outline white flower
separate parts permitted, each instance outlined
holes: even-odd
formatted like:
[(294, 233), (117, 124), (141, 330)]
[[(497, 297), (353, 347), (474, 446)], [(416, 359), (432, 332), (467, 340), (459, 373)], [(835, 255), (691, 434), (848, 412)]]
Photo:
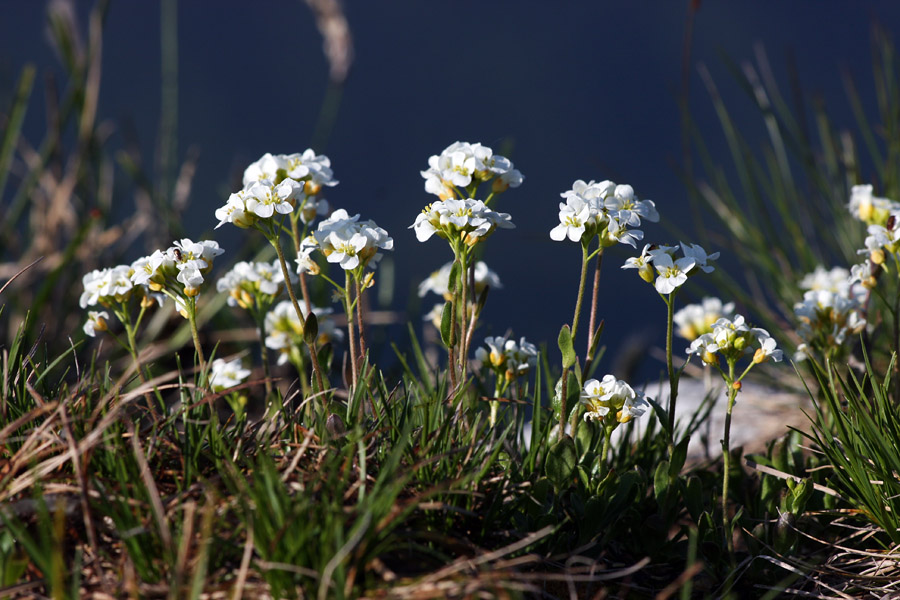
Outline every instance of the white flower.
[(605, 209), (623, 225), (631, 227), (640, 226), (642, 218), (652, 222), (659, 222), (659, 215), (652, 200), (638, 200), (631, 185), (616, 185), (612, 194), (605, 197), (604, 204)]
[(752, 362), (759, 363), (771, 360), (778, 363), (782, 360), (783, 352), (776, 348), (776, 341), (763, 330), (759, 330), (757, 334), (757, 340), (761, 346), (755, 351)]
[[(452, 261), (443, 265), (439, 270), (434, 272), (419, 284), (418, 291), (419, 297), (424, 297), (429, 291), (442, 296), (447, 300), (452, 299), (449, 290), (449, 277), (454, 263)], [(493, 271), (482, 261), (478, 261), (475, 265), (474, 273), (475, 285), (475, 296), (479, 295), (487, 285), (492, 289), (502, 289), (502, 285), (497, 274)]]
[(246, 210), (261, 218), (271, 218), (275, 213), (282, 214), (289, 214), (293, 212), (296, 201), (302, 192), (303, 186), (291, 179), (287, 179), (276, 185), (270, 180), (261, 180), (254, 183), (245, 190), (244, 198)]
[(506, 356), (504, 351), (507, 341), (506, 336), (485, 337), (484, 345), (489, 349), (482, 347), (477, 348), (475, 354), (475, 358), (484, 364), (496, 369), (501, 369), (506, 364)]
[(705, 297), (700, 304), (691, 304), (687, 305), (675, 313), (673, 317), (677, 330), (678, 335), (691, 341), (703, 334), (711, 332), (713, 324), (721, 318), (731, 316), (734, 310), (734, 303), (723, 304), (720, 299), (712, 297)]
[(230, 361), (226, 361), (218, 357), (212, 362), (209, 383), (213, 391), (219, 392), (238, 385), (246, 380), (250, 376), (251, 371), (244, 368), (240, 358)]
[(372, 221), (359, 222), (359, 214), (350, 217), (345, 210), (339, 209), (333, 213), (329, 219), (321, 222), (313, 235), (318, 247), (326, 256), (328, 263), (338, 263), (344, 270), (353, 270), (360, 266), (374, 265), (380, 258), (379, 250), (393, 250), (393, 241), (385, 230), (379, 227)]
[(106, 331), (108, 327), (106, 322), (109, 318), (109, 314), (105, 311), (88, 311), (88, 319), (84, 325), (83, 330), (88, 336), (95, 337), (97, 332)]
[(863, 278), (867, 279), (871, 274), (871, 264), (868, 260), (861, 265), (855, 265), (850, 271), (841, 267), (837, 267), (827, 270), (821, 265), (817, 266), (813, 272), (805, 275), (799, 283), (800, 288), (806, 290), (822, 290), (829, 291), (848, 298), (855, 298), (859, 303), (863, 301), (867, 293), (865, 288), (862, 284)]
[(844, 344), (848, 335), (856, 335), (867, 325), (860, 302), (855, 298), (849, 298), (828, 290), (811, 290), (804, 293), (803, 301), (794, 304), (794, 314), (800, 323), (798, 333), (808, 345), (820, 350), (826, 350), (839, 347)]
[(720, 254), (718, 251), (708, 255), (704, 249), (697, 244), (686, 244), (682, 241), (680, 246), (685, 257), (693, 260), (695, 265), (701, 269), (704, 273), (710, 273), (714, 271), (714, 267), (708, 265), (707, 261), (719, 259)]
[(637, 392), (625, 381), (616, 379), (613, 375), (605, 375), (601, 381), (590, 379), (584, 385), (580, 400), (586, 407), (584, 420), (602, 420), (614, 409), (617, 423), (624, 423), (644, 414), (649, 405), (643, 395)]
[(747, 325), (743, 316), (737, 315), (732, 319), (720, 318), (713, 324), (711, 332), (703, 334), (694, 339), (687, 351), (687, 355), (698, 355), (704, 362), (715, 365), (718, 361), (716, 354), (720, 354), (730, 361), (734, 361), (749, 353), (753, 353), (753, 363), (759, 363), (771, 360), (777, 362), (782, 359), (782, 351), (776, 348), (776, 342), (765, 329), (757, 328), (751, 328)]
[(537, 363), (539, 354), (536, 346), (528, 341), (523, 337), (518, 342), (500, 336), (486, 338), (484, 343), (487, 348), (479, 347), (475, 353), (476, 359), (496, 372), (503, 375), (507, 381), (511, 381), (518, 377), (526, 375)]
[(521, 173), (513, 167), (512, 162), (507, 158), (493, 153), (492, 149), (479, 143), (455, 142), (443, 150), (441, 154), (432, 156), (428, 160), (429, 169), (420, 172), (425, 181), (425, 192), (436, 195), (442, 200), (448, 200), (457, 196), (456, 186), (466, 188), (474, 182), (479, 183), (494, 179), (492, 190), (496, 193), (502, 193), (510, 187), (518, 187), (524, 179)]
[(900, 211), (900, 203), (885, 198), (875, 197), (872, 193), (873, 185), (857, 185), (852, 187), (850, 199), (847, 207), (852, 216), (868, 224), (884, 225), (890, 213)]
[(248, 166), (245, 170), (242, 183), (245, 189), (249, 187), (254, 183), (263, 180), (272, 181), (276, 181), (279, 170), (284, 171), (287, 165), (286, 161), (280, 156), (274, 156), (270, 153), (266, 153), (259, 159)]
[[(239, 262), (218, 280), (216, 288), (220, 292), (226, 292), (229, 296), (227, 302), (229, 306), (239, 306), (245, 309), (253, 309), (255, 301), (267, 305), (272, 303), (276, 297), (282, 294), (285, 290), (283, 274), (278, 259), (271, 263), (259, 262)], [(291, 284), (297, 281), (297, 276), (290, 272)]]
[(437, 201), (427, 206), (417, 217), (414, 223), (410, 228), (414, 229), (418, 240), (423, 243), (435, 234), (443, 238), (461, 241), (469, 245), (473, 245), (489, 236), (498, 228), (515, 228), (509, 214), (496, 212), (486, 207), (482, 201), (469, 198), (462, 200), (451, 199), (443, 201)]
[(226, 223), (232, 223), (241, 228), (247, 228), (253, 225), (256, 219), (256, 215), (248, 210), (246, 206), (246, 192), (242, 190), (236, 193), (230, 195), (225, 205), (219, 208), (215, 212), (215, 216), (219, 221), (215, 228), (217, 229)]
[(131, 278), (132, 268), (128, 265), (119, 265), (115, 267), (92, 271), (83, 276), (84, 291), (80, 297), (79, 303), (82, 308), (99, 304), (106, 306), (114, 302), (125, 302), (131, 297), (135, 285)]
[(574, 195), (567, 198), (566, 203), (560, 203), (559, 219), (560, 223), (550, 231), (550, 237), (555, 241), (561, 241), (567, 238), (574, 242), (580, 242), (586, 230), (586, 225), (593, 224), (596, 214), (592, 211), (590, 206), (583, 198)]
[(696, 264), (694, 258), (686, 257), (674, 260), (671, 254), (661, 247), (660, 249), (650, 251), (650, 260), (657, 272), (657, 276), (654, 283), (657, 292), (661, 294), (670, 294), (686, 282), (688, 273)]
[[(306, 347), (303, 335), (303, 328), (291, 301), (282, 301), (273, 308), (265, 317), (265, 328), (267, 335), (265, 342), (266, 347), (280, 352), (277, 364), (281, 365), (288, 361), (292, 352), (304, 352)], [(343, 332), (337, 328), (333, 320), (330, 316), (333, 311), (329, 308), (320, 308), (314, 306), (311, 311), (317, 316), (318, 332), (317, 341), (319, 345), (332, 341), (339, 341), (343, 339)], [(302, 299), (299, 303), (304, 319), (310, 314), (308, 306)]]

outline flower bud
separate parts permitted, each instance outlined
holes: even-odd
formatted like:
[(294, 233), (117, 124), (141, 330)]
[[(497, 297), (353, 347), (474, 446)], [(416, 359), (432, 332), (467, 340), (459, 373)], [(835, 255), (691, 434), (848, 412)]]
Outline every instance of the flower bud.
[(654, 269), (651, 264), (647, 263), (638, 268), (638, 272), (639, 276), (647, 283), (652, 283), (655, 279), (655, 274)]
[(497, 177), (492, 183), (492, 192), (496, 194), (502, 193), (508, 190), (509, 184), (501, 178)]
[(867, 223), (871, 222), (875, 209), (874, 204), (870, 202), (862, 202), (859, 207), (859, 219)]
[(304, 184), (304, 192), (309, 196), (313, 196), (318, 194), (321, 190), (321, 185), (310, 180)]
[(740, 391), (742, 387), (742, 383), (739, 381), (734, 381), (731, 386), (733, 390)]
[(703, 362), (709, 365), (714, 365), (718, 364), (718, 358), (716, 354), (708, 351), (704, 351), (701, 357)]
[(762, 363), (769, 359), (768, 357), (761, 347), (755, 351), (752, 362), (756, 364)]
[(872, 251), (870, 255), (870, 259), (873, 264), (882, 265), (885, 261), (885, 254), (883, 249), (879, 248)]

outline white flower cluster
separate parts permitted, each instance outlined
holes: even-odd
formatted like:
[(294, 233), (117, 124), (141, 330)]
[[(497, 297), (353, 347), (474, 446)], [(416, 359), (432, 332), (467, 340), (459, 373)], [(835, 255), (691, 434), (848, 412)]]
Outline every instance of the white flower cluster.
[(148, 286), (153, 291), (167, 291), (189, 297), (197, 295), (206, 275), (211, 271), (214, 258), (224, 252), (215, 241), (207, 240), (196, 242), (184, 237), (184, 239), (173, 242), (173, 246), (164, 251), (158, 250), (149, 256), (138, 259), (132, 265), (133, 272), (131, 278), (135, 284)]
[(246, 168), (243, 178), (243, 189), (230, 195), (225, 205), (214, 211), (219, 222), (217, 228), (228, 222), (242, 228), (252, 227), (259, 219), (268, 219), (277, 214), (289, 214), (299, 207), (299, 218), (306, 224), (328, 212), (328, 202), (315, 197), (323, 187), (331, 187), (338, 183), (333, 177), (330, 161), (325, 155), (316, 155), (310, 148), (301, 154), (279, 155), (266, 154)]
[(609, 414), (614, 418), (613, 423), (626, 423), (636, 417), (642, 416), (649, 407), (646, 397), (641, 393), (636, 391), (625, 381), (616, 379), (612, 374), (606, 374), (601, 381), (593, 379), (586, 381), (580, 395), (580, 400), (586, 407), (584, 420), (604, 420)]
[[(444, 265), (419, 284), (418, 291), (418, 297), (424, 297), (429, 291), (442, 296), (448, 301), (452, 299), (449, 290), (449, 279), (453, 264), (452, 260)], [(502, 285), (497, 274), (493, 271), (482, 261), (477, 261), (474, 267), (475, 293), (476, 297), (487, 286), (493, 289), (501, 289)]]
[(560, 195), (567, 201), (559, 204), (559, 224), (550, 231), (550, 238), (559, 242), (567, 238), (571, 241), (587, 243), (597, 235), (601, 235), (601, 246), (610, 246), (618, 242), (636, 247), (636, 241), (643, 239), (643, 231), (627, 229), (641, 225), (641, 218), (655, 223), (660, 219), (652, 200), (638, 200), (631, 185), (618, 185), (608, 180), (600, 182), (577, 180), (573, 185), (572, 189)]
[(688, 355), (698, 355), (706, 364), (718, 364), (717, 354), (724, 356), (727, 361), (734, 361), (753, 351), (752, 363), (761, 363), (770, 360), (777, 362), (782, 361), (782, 351), (776, 348), (776, 342), (765, 329), (757, 328), (749, 328), (746, 324), (743, 316), (737, 315), (732, 319), (722, 318), (715, 322), (710, 333), (703, 334), (694, 340), (686, 351)]
[[(855, 335), (861, 332), (867, 324), (859, 297), (852, 295), (846, 295), (828, 290), (810, 290), (804, 293), (803, 301), (794, 304), (794, 313), (800, 324), (798, 331), (806, 346), (810, 346), (819, 351), (827, 352), (836, 350), (843, 345), (849, 335)], [(798, 358), (803, 358), (806, 349), (800, 346)]]
[[(696, 244), (682, 244), (673, 246), (659, 246), (645, 245), (640, 256), (627, 259), (622, 269), (636, 268), (640, 277), (649, 283), (654, 283), (657, 292), (661, 294), (670, 294), (686, 282), (689, 275), (695, 267), (705, 273), (711, 273), (715, 269), (707, 262), (719, 258), (719, 252), (708, 254), (703, 248)], [(675, 256), (680, 247), (683, 256), (676, 259)]]
[[(217, 291), (228, 293), (227, 302), (229, 306), (238, 306), (244, 309), (251, 309), (258, 303), (264, 306), (268, 306), (285, 291), (283, 272), (277, 259), (271, 263), (242, 261), (238, 263), (217, 281)], [(297, 276), (290, 272), (291, 284), (296, 283)]]
[(900, 211), (900, 203), (884, 198), (873, 196), (873, 185), (857, 185), (852, 187), (850, 199), (847, 207), (852, 216), (870, 225), (884, 225), (892, 212)]
[(859, 250), (858, 253), (867, 255), (872, 262), (879, 265), (884, 263), (887, 254), (897, 255), (900, 250), (900, 210), (890, 213), (883, 224), (872, 224), (867, 227), (868, 235), (865, 240), (865, 248)]
[(108, 329), (107, 320), (109, 319), (109, 315), (107, 311), (88, 311), (88, 319), (82, 328), (85, 334), (91, 337), (95, 337), (98, 332), (106, 331)]
[(870, 267), (867, 263), (854, 266), (850, 271), (841, 267), (835, 267), (829, 270), (819, 264), (813, 272), (807, 274), (800, 280), (799, 287), (804, 290), (827, 291), (848, 298), (853, 298), (862, 303), (867, 292), (860, 282), (860, 276), (863, 270)]
[[(303, 333), (303, 325), (300, 321), (290, 301), (282, 301), (266, 314), (265, 321), (265, 328), (267, 335), (265, 342), (266, 347), (280, 352), (277, 364), (281, 365), (291, 359), (292, 353), (301, 353), (306, 347)], [(318, 329), (318, 337), (317, 341), (319, 345), (332, 341), (341, 341), (343, 337), (343, 331), (339, 330), (330, 316), (334, 310), (327, 308), (321, 308), (313, 306), (312, 311), (317, 317)], [(308, 306), (302, 299), (299, 304), (305, 320), (308, 316), (310, 311)]]
[(436, 234), (440, 237), (455, 242), (461, 242), (471, 246), (487, 238), (498, 228), (510, 229), (515, 227), (509, 214), (497, 212), (490, 209), (480, 200), (468, 198), (460, 200), (453, 199), (437, 201), (425, 207), (410, 227), (414, 229), (418, 240), (424, 242)]
[(309, 256), (313, 249), (317, 248), (326, 256), (328, 263), (339, 263), (342, 269), (351, 271), (371, 264), (374, 267), (381, 257), (379, 250), (393, 250), (393, 239), (387, 235), (387, 231), (379, 227), (371, 220), (359, 222), (360, 214), (350, 217), (345, 209), (335, 210), (328, 219), (320, 222), (316, 231), (303, 241), (298, 262), (299, 270), (313, 271)]
[(474, 183), (478, 184), (493, 180), (492, 192), (500, 193), (511, 187), (518, 187), (524, 180), (523, 176), (506, 157), (494, 154), (491, 148), (478, 143), (455, 142), (443, 150), (440, 155), (433, 155), (428, 159), (429, 169), (420, 173), (424, 179), (426, 192), (437, 195), (442, 201), (463, 196), (457, 188), (467, 188)]
[(720, 299), (713, 297), (702, 298), (701, 304), (690, 304), (685, 306), (673, 315), (674, 324), (677, 328), (677, 334), (691, 342), (703, 334), (711, 333), (713, 324), (721, 318), (730, 318), (734, 311), (734, 303), (723, 304)]
[(215, 392), (220, 392), (243, 383), (250, 376), (251, 371), (244, 368), (240, 357), (231, 361), (227, 361), (224, 359), (218, 358), (212, 361), (209, 382), (211, 389)]
[(518, 342), (502, 337), (486, 337), (484, 343), (487, 348), (481, 347), (476, 349), (475, 358), (499, 374), (503, 374), (508, 382), (527, 373), (537, 365), (539, 353), (536, 346), (528, 341), (523, 337)]
[(126, 302), (133, 294), (135, 284), (132, 280), (133, 268), (128, 265), (119, 265), (115, 267), (92, 271), (84, 275), (82, 279), (84, 290), (80, 297), (79, 303), (82, 309), (96, 305), (109, 306), (114, 303)]

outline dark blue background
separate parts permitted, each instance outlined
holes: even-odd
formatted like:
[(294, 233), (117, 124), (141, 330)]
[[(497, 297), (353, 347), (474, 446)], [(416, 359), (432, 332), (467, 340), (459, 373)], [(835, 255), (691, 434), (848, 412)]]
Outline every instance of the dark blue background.
[[(336, 124), (323, 152), (330, 156), (340, 185), (326, 195), (333, 205), (373, 219), (394, 237), (398, 281), (393, 307), (403, 311), (417, 282), (452, 256), (437, 238), (421, 245), (408, 228), (423, 205), (431, 201), (419, 174), (428, 158), (455, 140), (479, 141), (500, 151), (503, 146), (526, 178), (523, 186), (501, 197), (496, 208), (511, 213), (518, 229), (499, 232), (487, 245), (486, 259), (506, 284), (487, 304), (484, 335), (509, 329), (534, 341), (553, 341), (561, 323), (571, 319), (581, 253), (575, 244), (551, 242), (547, 233), (557, 222), (558, 195), (578, 179), (607, 179), (632, 184), (640, 197), (655, 200), (664, 223), (644, 227), (648, 241), (674, 241), (663, 227), (668, 219), (687, 227), (687, 195), (676, 173), (681, 157), (681, 129), (678, 105), (687, 1), (584, 2), (356, 0), (345, 3), (357, 55), (345, 86)], [(328, 80), (321, 38), (304, 2), (287, 0), (195, 2), (179, 4), (179, 156), (194, 145), (200, 152), (187, 235), (211, 237), (215, 210), (236, 185), (243, 166), (265, 152), (300, 152), (310, 144)], [(794, 52), (803, 90), (824, 96), (837, 123), (853, 126), (838, 70), (849, 69), (873, 114), (870, 40), (873, 21), (895, 32), (900, 20), (900, 3), (857, 0), (770, 2), (704, 1), (696, 15), (690, 73), (692, 110), (715, 150), (725, 144), (694, 66), (706, 62), (730, 106), (762, 135), (755, 111), (718, 58), (720, 50), (736, 61), (753, 60), (754, 43), (762, 43), (785, 90), (788, 86), (785, 55)], [(160, 119), (160, 3), (121, 0), (111, 3), (105, 37), (100, 118), (132, 122), (148, 156), (152, 156)], [(666, 310), (651, 287), (620, 267), (630, 250), (622, 245), (607, 254), (600, 309), (608, 324), (605, 341), (614, 348), (626, 334), (646, 332), (659, 342)], [(24, 62), (32, 61), (43, 71), (59, 67), (42, 34), (45, 3), (0, 1), (0, 81), (4, 102)], [(214, 235), (230, 254), (248, 240), (247, 233), (224, 227)], [(34, 144), (43, 133), (43, 107), (32, 103), (25, 131)], [(91, 4), (77, 2), (79, 14), (86, 15)], [(130, 211), (131, 197), (117, 198)]]

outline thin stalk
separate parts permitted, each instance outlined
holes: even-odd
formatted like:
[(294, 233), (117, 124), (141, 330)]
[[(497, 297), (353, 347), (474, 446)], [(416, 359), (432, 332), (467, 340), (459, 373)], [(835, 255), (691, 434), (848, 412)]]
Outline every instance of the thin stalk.
[(588, 336), (585, 363), (585, 370), (587, 370), (590, 362), (594, 358), (589, 355), (594, 341), (593, 337), (597, 327), (596, 322), (599, 293), (599, 285), (603, 255), (603, 251), (601, 247), (596, 259), (594, 277), (591, 299)]
[[(305, 329), (306, 321), (300, 307), (293, 287), (290, 283), (290, 278), (284, 254), (277, 237), (270, 239), (270, 243), (274, 246), (282, 269), (283, 278), (293, 306), (303, 328)], [(317, 386), (319, 391), (325, 391), (324, 380), (318, 359), (315, 341), (307, 344), (310, 354)], [(307, 304), (308, 308), (311, 305)]]
[[(612, 433), (615, 428), (615, 425), (611, 426), (604, 426), (604, 440), (600, 457), (603, 463), (603, 467), (607, 467), (607, 463), (610, 450), (611, 446), (611, 437)], [(608, 472), (609, 468), (606, 468), (607, 473)]]
[(670, 458), (673, 454), (674, 449), (675, 423), (675, 413), (677, 397), (677, 379), (673, 364), (673, 332), (674, 310), (674, 291), (664, 298), (667, 305), (666, 351), (666, 357), (670, 388), (670, 396), (668, 410), (668, 421), (669, 435), (668, 454)]
[(582, 264), (581, 268), (578, 292), (572, 323), (572, 329), (571, 333), (573, 340), (576, 338), (577, 330), (579, 322), (579, 318), (581, 313), (586, 280), (588, 262), (588, 248), (586, 244), (582, 243)]
[(351, 396), (357, 385), (358, 371), (358, 361), (354, 320), (352, 309), (352, 302), (350, 288), (350, 272), (345, 270), (344, 302), (347, 319), (348, 337), (348, 342), (350, 354), (351, 370)]
[(461, 311), (460, 322), (461, 339), (460, 340), (460, 382), (466, 381), (467, 361), (467, 353), (466, 334), (468, 318), (468, 268), (466, 252), (464, 249), (459, 255), (460, 265), (461, 292), (460, 295), (461, 301), (459, 302)]
[[(186, 304), (192, 337), (198, 359), (201, 374), (206, 373), (206, 360), (200, 342), (196, 318), (196, 302), (195, 298), (190, 298)], [(205, 376), (201, 377), (201, 386), (205, 386)]]
[(724, 430), (724, 437), (722, 442), (723, 460), (722, 514), (723, 526), (726, 539), (726, 546), (730, 556), (733, 556), (734, 549), (732, 536), (728, 532), (728, 514), (727, 510), (728, 504), (729, 479), (730, 465), (730, 434), (732, 414), (732, 410), (739, 390), (734, 387), (734, 361), (729, 360), (729, 371), (727, 382), (729, 387), (727, 408), (726, 412)]
[(365, 359), (367, 349), (365, 336), (363, 312), (362, 297), (362, 290), (359, 277), (354, 276), (356, 299), (356, 312), (358, 328), (359, 348), (359, 359)]
[(257, 303), (256, 318), (260, 338), (260, 354), (264, 372), (267, 403), (271, 401), (271, 397), (273, 392), (270, 374), (270, 368), (268, 360), (268, 350), (265, 344), (266, 335), (264, 310), (259, 306), (258, 298), (254, 300)]

